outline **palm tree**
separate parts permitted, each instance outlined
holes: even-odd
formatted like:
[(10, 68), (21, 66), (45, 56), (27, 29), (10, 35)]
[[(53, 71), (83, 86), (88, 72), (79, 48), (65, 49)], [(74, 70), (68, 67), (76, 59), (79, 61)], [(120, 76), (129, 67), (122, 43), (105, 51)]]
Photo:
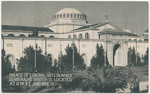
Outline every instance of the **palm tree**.
[(116, 89), (120, 88), (120, 89), (124, 90), (123, 89), (127, 87), (127, 81), (123, 76), (119, 76), (122, 74), (113, 74), (114, 70), (111, 66), (111, 68), (103, 67), (98, 67), (95, 69), (92, 68), (90, 71), (88, 69), (86, 74), (82, 76), (85, 79), (82, 82), (80, 86), (81, 87), (83, 91), (88, 91), (103, 92), (116, 92)]

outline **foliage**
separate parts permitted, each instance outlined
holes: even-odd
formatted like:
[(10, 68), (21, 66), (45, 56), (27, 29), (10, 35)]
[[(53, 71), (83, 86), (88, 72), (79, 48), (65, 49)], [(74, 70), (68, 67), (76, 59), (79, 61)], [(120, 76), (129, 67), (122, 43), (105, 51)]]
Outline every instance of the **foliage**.
[(122, 88), (120, 89), (126, 88), (127, 84), (127, 83), (126, 79), (119, 75), (122, 75), (120, 74), (117, 75), (113, 74), (112, 75), (113, 69), (114, 68), (110, 67), (108, 69), (105, 67), (97, 67), (95, 70), (93, 67), (93, 71), (88, 71), (88, 75), (85, 76), (85, 78), (84, 76), (85, 80), (83, 80), (83, 82), (81, 86), (82, 86), (83, 90), (90, 90), (98, 92), (116, 92), (117, 87), (118, 88)]
[[(35, 67), (34, 59), (35, 61), (34, 55), (35, 57), (35, 49), (34, 51), (33, 46), (28, 46), (30, 47), (25, 48), (23, 54), (24, 52), (24, 56), (19, 59), (18, 62), (18, 71), (23, 72), (33, 72), (35, 70), (34, 65)], [(51, 54), (45, 55), (42, 54), (42, 51), (40, 47), (37, 49), (36, 50), (36, 65), (37, 71), (43, 72), (41, 71), (48, 71), (50, 68), (52, 64), (52, 59)]]
[(16, 70), (14, 69), (13, 69), (10, 61), (9, 60), (9, 56), (6, 56), (5, 54), (5, 50), (3, 48), (1, 52), (2, 53), (1, 57), (2, 61), (2, 75), (5, 76), (3, 75), (7, 75), (11, 72), (14, 72)]
[[(129, 83), (133, 86), (136, 86), (132, 83), (137, 81), (134, 81), (137, 80), (135, 75), (133, 73), (129, 68), (121, 67), (111, 67), (109, 64), (108, 66), (98, 67), (96, 69), (91, 67), (86, 71), (88, 72), (81, 75), (82, 77), (80, 78), (83, 78), (82, 82), (80, 86), (81, 87), (83, 91), (88, 91), (103, 92), (107, 93), (110, 92), (112, 93), (117, 91), (117, 89), (121, 89), (123, 90), (127, 87), (127, 83)], [(133, 80), (131, 80), (132, 78)], [(135, 90), (135, 87), (134, 88)]]
[(50, 72), (55, 73), (59, 72), (58, 62), (56, 58), (54, 61), (54, 66), (51, 66), (50, 71)]
[(84, 61), (81, 55), (77, 52), (77, 48), (76, 48), (75, 44), (72, 44), (72, 47), (71, 47), (68, 45), (65, 50), (66, 52), (66, 54), (61, 56), (59, 59), (60, 63), (61, 70), (70, 69), (74, 68), (73, 67), (73, 46), (74, 48), (74, 63), (75, 69), (85, 69), (86, 65), (85, 66)]
[(147, 48), (147, 50), (144, 56), (144, 64), (147, 65), (148, 65), (148, 61), (149, 53), (149, 48)]
[[(105, 60), (104, 62), (105, 59), (104, 54), (104, 50), (102, 44), (99, 48), (99, 46), (97, 43), (96, 50), (96, 55), (92, 57), (91, 62), (91, 67), (96, 68), (98, 66), (104, 66), (105, 64)], [(106, 65), (110, 65), (109, 64), (107, 56), (107, 51), (106, 53)]]
[(141, 58), (139, 53), (136, 54), (134, 46), (133, 49), (130, 47), (128, 49), (128, 66), (141, 66), (142, 65), (142, 61), (141, 60), (143, 59)]

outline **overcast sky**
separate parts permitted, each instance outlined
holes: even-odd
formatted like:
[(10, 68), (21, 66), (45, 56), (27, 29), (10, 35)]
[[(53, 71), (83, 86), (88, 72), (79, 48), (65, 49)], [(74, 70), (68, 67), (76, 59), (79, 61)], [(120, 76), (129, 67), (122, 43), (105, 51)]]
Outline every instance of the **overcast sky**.
[(61, 9), (64, 8), (74, 8), (86, 14), (87, 16), (88, 22), (92, 24), (92, 23), (96, 23), (103, 22), (105, 18), (104, 16), (107, 15), (109, 15), (109, 21), (121, 28), (123, 29), (126, 27), (130, 30), (135, 30), (139, 33), (143, 33), (147, 28), (148, 30), (148, 3), (146, 2), (102, 2), (98, 1), (92, 2), (80, 2), (82, 1), (69, 2), (63, 1), (65, 2), (56, 1), (58, 2), (46, 1), (41, 1), (37, 2), (33, 1), (20, 2), (16, 1), (3, 1), (2, 4), (2, 24), (5, 25), (19, 25), (19, 17), (20, 19), (20, 25), (23, 26), (35, 26), (35, 18), (37, 26), (43, 26), (49, 24), (50, 20), (52, 19), (52, 15), (53, 15)]

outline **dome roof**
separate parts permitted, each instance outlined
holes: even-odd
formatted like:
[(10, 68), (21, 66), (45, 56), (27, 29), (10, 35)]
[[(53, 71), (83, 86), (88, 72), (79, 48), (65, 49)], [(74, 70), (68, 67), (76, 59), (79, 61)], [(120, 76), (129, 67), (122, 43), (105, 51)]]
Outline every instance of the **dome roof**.
[(81, 12), (76, 9), (72, 8), (66, 8), (62, 9), (55, 14), (83, 14)]

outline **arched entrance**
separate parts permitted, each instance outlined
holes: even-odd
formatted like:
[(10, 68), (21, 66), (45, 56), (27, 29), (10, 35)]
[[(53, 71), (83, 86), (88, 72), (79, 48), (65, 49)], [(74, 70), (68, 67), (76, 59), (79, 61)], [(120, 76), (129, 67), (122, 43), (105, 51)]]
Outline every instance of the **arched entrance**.
[(124, 61), (121, 61), (121, 57), (122, 59), (121, 54), (121, 45), (118, 43), (114, 45), (113, 50), (113, 66), (121, 65), (119, 64), (122, 62)]

